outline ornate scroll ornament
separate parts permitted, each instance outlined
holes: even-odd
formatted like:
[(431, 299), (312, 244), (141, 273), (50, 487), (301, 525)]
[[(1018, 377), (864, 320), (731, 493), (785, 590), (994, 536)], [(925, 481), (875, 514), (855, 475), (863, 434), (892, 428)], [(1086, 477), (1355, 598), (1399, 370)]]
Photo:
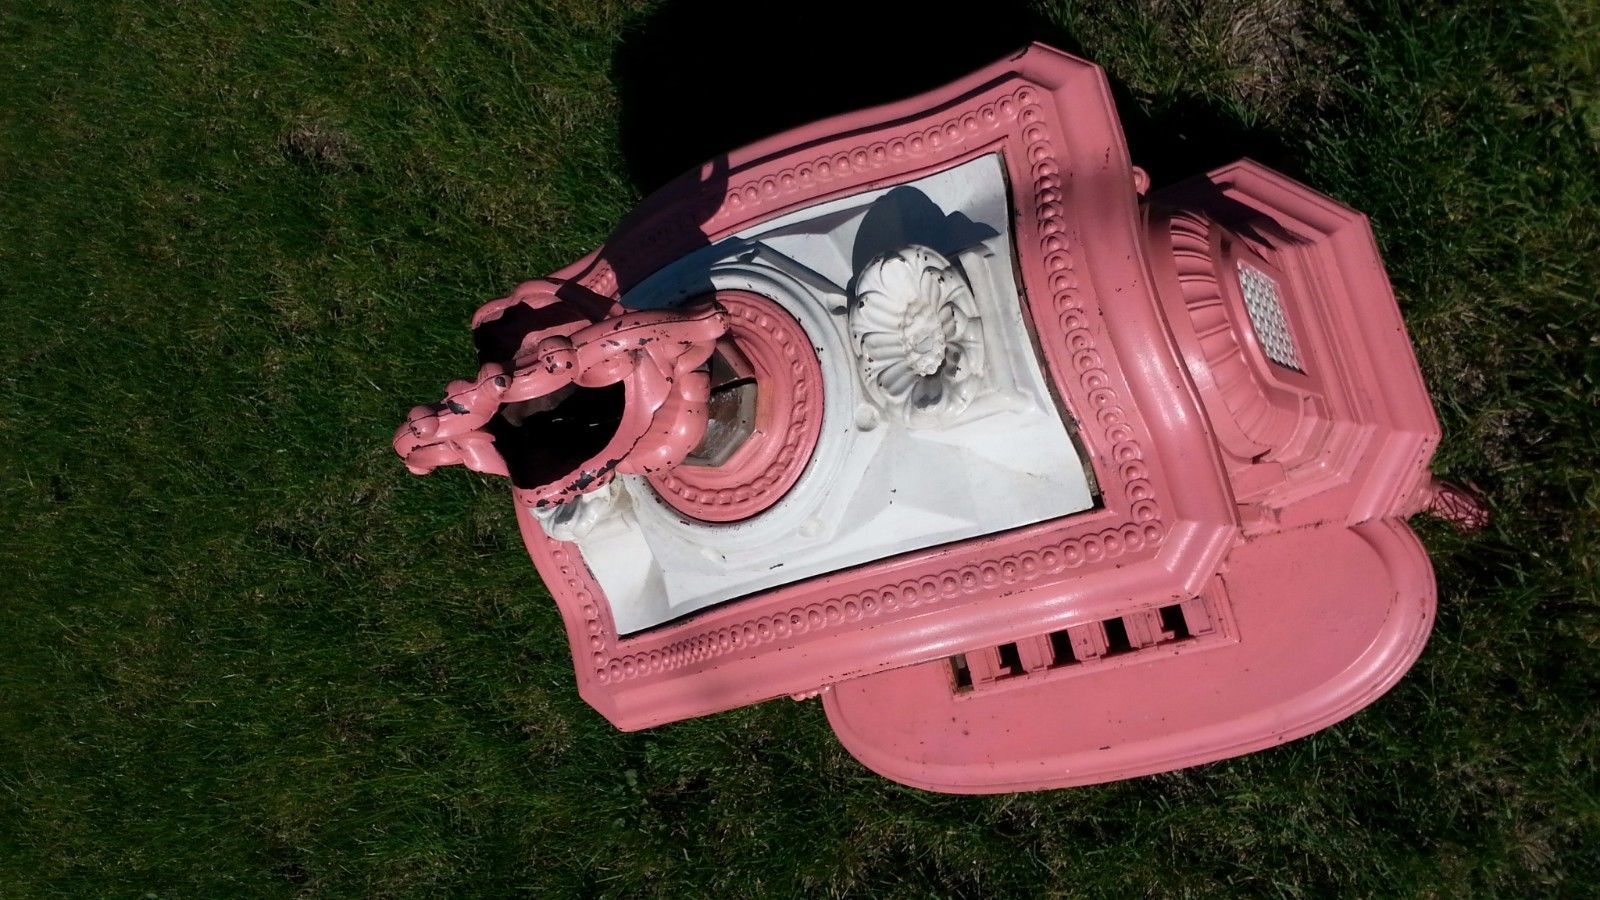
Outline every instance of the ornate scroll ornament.
[[(559, 415), (547, 417), (528, 452), (557, 460), (541, 469), (540, 483), (517, 485), (519, 501), (537, 508), (563, 503), (602, 486), (617, 474), (646, 474), (681, 464), (706, 430), (709, 383), (703, 367), (728, 325), (726, 311), (713, 303), (681, 309), (622, 313), (585, 326), (568, 325), (529, 332), (512, 361), (485, 363), (474, 380), (451, 381), (442, 402), (414, 407), (395, 434), (393, 447), (414, 474), (426, 474), (438, 466), (460, 464), (483, 473), (510, 476), (512, 470), (497, 444), (490, 423), (506, 409), (529, 404), (539, 412), (556, 411), (580, 390), (622, 385), (625, 399), (606, 440), (591, 442), (599, 449), (577, 462), (558, 452), (577, 438), (573, 428), (598, 427), (603, 422), (569, 424)], [(539, 309), (559, 302), (545, 296)]]
[(942, 255), (927, 246), (912, 245), (871, 260), (857, 276), (855, 299), (849, 313), (850, 334), (867, 392), (878, 404), (909, 427), (922, 428), (947, 424), (968, 407), (982, 386), (984, 351), (981, 325), (971, 288), (963, 273)]

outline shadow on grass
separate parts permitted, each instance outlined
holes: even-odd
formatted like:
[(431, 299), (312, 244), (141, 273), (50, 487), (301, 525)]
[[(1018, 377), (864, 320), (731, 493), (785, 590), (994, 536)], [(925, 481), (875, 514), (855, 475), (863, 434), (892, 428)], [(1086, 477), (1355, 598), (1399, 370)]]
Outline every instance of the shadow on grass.
[[(1018, 0), (988, 0), (979, 15), (959, 19), (929, 13), (926, 4), (896, 0), (856, 7), (794, 9), (788, 20), (759, 16), (761, 23), (780, 21), (780, 27), (758, 25), (745, 0), (669, 0), (626, 35), (612, 59), (621, 102), (620, 142), (631, 180), (642, 193), (653, 192), (684, 172), (745, 144), (826, 117), (905, 98), (941, 86), (1037, 40), (1085, 56), (1075, 37)], [(1152, 112), (1113, 78), (1112, 89), (1134, 161), (1151, 175), (1154, 186), (1163, 186), (1246, 156), (1293, 174), (1298, 168), (1280, 134), (1251, 127), (1202, 102), (1184, 103), (1181, 108)]]

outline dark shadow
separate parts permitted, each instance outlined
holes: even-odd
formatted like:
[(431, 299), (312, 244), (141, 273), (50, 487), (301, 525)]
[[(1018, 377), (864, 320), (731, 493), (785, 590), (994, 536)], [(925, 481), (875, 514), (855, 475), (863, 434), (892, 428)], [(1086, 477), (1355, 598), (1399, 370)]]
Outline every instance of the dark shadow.
[(1194, 177), (1183, 181), (1163, 192), (1156, 202), (1165, 207), (1203, 212), (1234, 234), (1259, 244), (1268, 245), (1281, 242), (1291, 242), (1295, 240), (1269, 217), (1257, 209), (1229, 196), (1221, 186), (1206, 177)]
[[(664, 265), (708, 247), (703, 226), (721, 206), (729, 181), (728, 151), (809, 122), (930, 91), (1038, 41), (1084, 57), (1078, 41), (1021, 0), (987, 0), (969, 16), (940, 15), (924, 2), (888, 0), (825, 9), (776, 5), (753, 11), (749, 0), (666, 0), (623, 36), (612, 62), (621, 103), (620, 142), (631, 179), (646, 198), (618, 225), (596, 262), (610, 269), (623, 294)], [(1113, 78), (1112, 91), (1133, 161), (1147, 171), (1158, 189), (1246, 156), (1295, 176), (1299, 170), (1285, 142), (1271, 132), (1253, 129), (1203, 102), (1183, 102), (1152, 110)], [(865, 218), (852, 255), (857, 271), (873, 257), (904, 243), (922, 243), (950, 253), (990, 236), (963, 216), (946, 216), (920, 191), (903, 187), (881, 198)], [(537, 310), (518, 306), (476, 330), (481, 361), (509, 362), (526, 336), (574, 318), (597, 320), (612, 306), (609, 297), (583, 286), (584, 273), (560, 286), (561, 306)], [(501, 425), (500, 440), (509, 445), (538, 430)], [(712, 284), (686, 286), (685, 299), (710, 294)], [(513, 473), (525, 481), (538, 479), (538, 471)]]
[(1197, 101), (1184, 104), (1181, 108), (1153, 111), (1136, 100), (1125, 87), (1113, 78), (1112, 90), (1133, 163), (1149, 173), (1153, 188), (1159, 189), (1202, 175), (1211, 170), (1243, 158), (1249, 158), (1293, 177), (1302, 174), (1289, 145), (1277, 132), (1247, 126), (1213, 107)]
[(856, 109), (902, 99), (941, 86), (1047, 35), (1048, 24), (1021, 1), (991, 0), (970, 14), (950, 15), (929, 4), (895, 0), (826, 6), (751, 3), (746, 0), (668, 0), (626, 35), (612, 59), (621, 104), (620, 141), (632, 181), (643, 193), (654, 190), (678, 174), (718, 155), (797, 126)]
[[(1083, 57), (1079, 42), (1022, 1), (990, 0), (961, 17), (938, 13), (926, 3), (891, 0), (827, 8), (775, 5), (753, 10), (748, 0), (669, 0), (625, 34), (612, 62), (621, 103), (620, 142), (630, 177), (642, 194), (654, 191), (679, 174), (741, 146), (818, 119), (906, 98), (941, 86), (1038, 40)], [(1113, 92), (1135, 164), (1144, 167), (1158, 188), (1246, 156), (1296, 175), (1286, 144), (1271, 132), (1250, 128), (1202, 102), (1186, 102), (1176, 109), (1150, 110), (1113, 79)]]
[(625, 401), (625, 386), (620, 382), (600, 387), (575, 389), (514, 422), (504, 408), (490, 420), (486, 429), (494, 436), (496, 448), (505, 460), (514, 486), (526, 489), (544, 486), (574, 475), (604, 449), (615, 435), (622, 420)]
[[(607, 265), (615, 275), (618, 290), (622, 295), (666, 264), (709, 246), (703, 226), (721, 208), (728, 183), (727, 155), (718, 155), (679, 175), (641, 201), (611, 233), (595, 263)], [(569, 281), (557, 292), (562, 301), (591, 308), (604, 305), (604, 300), (581, 286), (585, 272)], [(714, 287), (708, 279), (704, 284), (686, 286), (685, 298), (691, 299), (712, 294)]]
[(995, 236), (997, 232), (989, 226), (975, 222), (960, 212), (947, 214), (919, 189), (901, 185), (874, 201), (862, 219), (852, 250), (852, 271), (859, 272), (875, 257), (914, 244), (927, 246), (952, 259), (958, 252)]
[[(1083, 56), (1079, 42), (1020, 0), (988, 0), (974, 16), (937, 15), (926, 3), (891, 0), (823, 10), (779, 5), (753, 13), (748, 0), (667, 0), (626, 33), (612, 61), (621, 103), (620, 143), (631, 179), (645, 197), (609, 237), (601, 258), (624, 293), (664, 265), (708, 246), (702, 226), (721, 206), (729, 180), (727, 153), (743, 145), (827, 117), (912, 96), (939, 87), (1037, 41)], [(1293, 175), (1299, 170), (1286, 144), (1274, 133), (1250, 128), (1203, 102), (1186, 102), (1153, 111), (1112, 78), (1112, 90), (1134, 163), (1144, 168), (1159, 189), (1245, 156)], [(515, 311), (478, 329), (480, 356), (484, 361), (508, 361), (526, 335), (545, 327), (550, 313)], [(896, 229), (918, 220), (916, 210), (895, 205), (915, 198), (901, 197), (885, 207), (855, 252), (857, 267), (884, 248)], [(610, 307), (610, 299), (584, 287), (582, 273), (559, 289), (567, 312), (595, 321)], [(711, 293), (710, 282), (686, 288), (688, 298)]]
[(595, 317), (582, 307), (574, 308), (565, 304), (554, 304), (537, 309), (527, 305), (518, 304), (507, 309), (498, 317), (482, 324), (472, 333), (480, 364), (495, 362), (509, 365), (520, 349), (525, 335), (585, 319), (592, 321)]
[[(473, 331), (480, 362), (510, 363), (529, 334), (580, 318), (596, 323), (606, 316), (613, 305), (610, 296), (585, 286), (585, 280), (599, 265), (608, 268), (615, 277), (617, 291), (623, 294), (671, 261), (710, 246), (702, 226), (720, 207), (728, 185), (727, 157), (719, 156), (678, 177), (640, 202), (608, 237), (601, 252), (589, 266), (560, 285), (555, 294), (563, 303), (537, 310), (515, 305), (496, 318), (481, 324)], [(708, 279), (702, 284), (686, 285), (683, 296), (688, 300), (710, 295), (715, 289)]]

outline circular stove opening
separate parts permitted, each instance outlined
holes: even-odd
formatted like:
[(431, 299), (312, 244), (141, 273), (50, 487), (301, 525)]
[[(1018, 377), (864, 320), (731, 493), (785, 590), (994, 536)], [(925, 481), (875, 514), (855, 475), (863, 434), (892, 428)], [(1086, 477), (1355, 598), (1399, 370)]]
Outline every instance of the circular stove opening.
[(728, 311), (730, 327), (710, 361), (711, 392), (708, 401), (708, 422), (705, 436), (681, 467), (648, 476), (663, 501), (683, 514), (702, 521), (724, 523), (749, 519), (776, 504), (798, 480), (812, 456), (821, 429), (823, 394), (821, 367), (810, 339), (801, 324), (776, 301), (751, 291), (719, 291), (714, 298)]

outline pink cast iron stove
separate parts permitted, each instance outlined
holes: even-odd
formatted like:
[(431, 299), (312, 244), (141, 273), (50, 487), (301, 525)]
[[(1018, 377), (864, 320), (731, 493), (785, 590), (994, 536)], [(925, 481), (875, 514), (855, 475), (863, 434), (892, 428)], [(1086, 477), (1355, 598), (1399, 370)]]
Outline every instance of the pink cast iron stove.
[(1145, 174), (1130, 163), (1103, 73), (1093, 65), (1037, 44), (939, 91), (818, 123), (734, 152), (656, 194), (596, 253), (479, 310), (472, 323), (483, 366), (474, 380), (452, 382), (442, 403), (414, 408), (394, 444), (414, 473), (453, 463), (509, 478), (525, 543), (564, 617), (581, 695), (620, 729), (639, 729), (778, 697), (818, 695), (839, 738), (862, 763), (892, 779), (934, 791), (997, 792), (1089, 784), (1218, 760), (1309, 734), (1370, 704), (1407, 670), (1425, 643), (1436, 603), (1431, 565), (1405, 519), (1429, 508), (1470, 527), (1484, 517), (1476, 500), (1429, 478), (1439, 430), (1365, 217), (1248, 160), (1147, 197)]

